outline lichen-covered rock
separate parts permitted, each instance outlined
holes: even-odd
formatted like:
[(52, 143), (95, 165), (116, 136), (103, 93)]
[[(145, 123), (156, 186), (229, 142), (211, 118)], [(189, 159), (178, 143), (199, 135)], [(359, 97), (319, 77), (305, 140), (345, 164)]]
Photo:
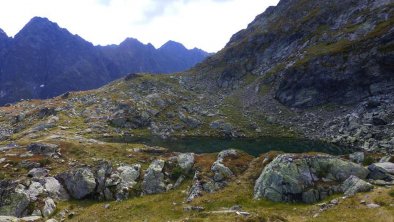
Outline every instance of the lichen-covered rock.
[(47, 156), (51, 156), (58, 153), (59, 152), (59, 148), (58, 145), (45, 143), (31, 143), (26, 149), (34, 154), (38, 154)]
[(43, 168), (35, 168), (31, 169), (28, 173), (28, 176), (34, 178), (42, 178), (48, 176), (48, 172), (49, 172), (47, 169)]
[(97, 186), (96, 190), (97, 192), (102, 194), (103, 193), (105, 189), (105, 185), (106, 179), (107, 178), (111, 175), (112, 170), (112, 166), (110, 162), (106, 161), (101, 161), (96, 168), (96, 174)]
[(341, 187), (342, 190), (346, 196), (350, 196), (354, 195), (359, 192), (365, 192), (369, 191), (374, 187), (371, 184), (360, 179), (356, 176), (351, 175), (348, 179), (344, 181)]
[(44, 206), (42, 210), (42, 213), (44, 217), (48, 217), (54, 213), (56, 209), (56, 205), (53, 199), (49, 198), (46, 198), (44, 202)]
[(375, 180), (385, 180), (389, 181), (394, 180), (394, 163), (388, 162), (384, 162), (380, 163), (377, 163), (371, 164), (368, 168), (370, 172), (368, 177)]
[(218, 153), (217, 160), (221, 162), (224, 161), (225, 158), (227, 157), (236, 156), (238, 155), (238, 151), (234, 149), (226, 149), (228, 150), (224, 150)]
[(49, 197), (50, 197), (56, 200), (68, 200), (69, 198), (69, 196), (67, 192), (57, 179), (53, 177), (46, 177), (42, 179), (41, 178), (40, 182), (44, 187)]
[(364, 152), (354, 152), (356, 153), (349, 154), (349, 159), (354, 162), (357, 163), (361, 163), (363, 162), (365, 157)]
[(29, 197), (32, 201), (36, 201), (40, 195), (44, 193), (44, 187), (38, 182), (32, 182), (28, 188), (28, 189), (24, 191)]
[(211, 170), (214, 174), (213, 180), (216, 182), (220, 182), (225, 180), (229, 178), (234, 175), (233, 174), (232, 171), (227, 167), (225, 165), (218, 161), (217, 161), (212, 165)]
[(126, 199), (129, 197), (130, 190), (134, 188), (134, 187), (137, 183), (137, 180), (140, 176), (141, 165), (139, 164), (134, 164), (136, 165), (129, 166), (125, 165), (125, 166), (118, 167), (117, 170), (119, 173), (119, 178), (120, 180), (116, 187), (116, 192), (115, 196), (117, 200), (121, 200)]
[(153, 194), (162, 193), (166, 191), (166, 186), (164, 182), (164, 177), (163, 170), (165, 162), (164, 160), (156, 160), (151, 163), (151, 164), (145, 173), (142, 185), (143, 194)]
[(288, 202), (299, 201), (310, 203), (320, 200), (329, 195), (340, 191), (340, 184), (352, 175), (365, 179), (368, 174), (368, 170), (357, 164), (328, 155), (320, 154), (311, 155), (305, 154), (282, 154), (274, 159), (272, 162), (265, 167), (255, 184), (254, 191), (254, 197), (259, 198), (264, 197), (273, 201), (284, 201)]
[(18, 184), (12, 181), (4, 180), (0, 182), (0, 215), (6, 216), (10, 216), (21, 217), (25, 216), (29, 213), (28, 211), (28, 207), (30, 203), (30, 199), (28, 195), (27, 194), (23, 192), (23, 190), (16, 189)]
[(199, 173), (200, 172), (196, 171), (193, 180), (193, 184), (191, 188), (189, 190), (186, 200), (188, 202), (190, 202), (197, 197), (201, 196), (203, 192), (203, 186), (200, 180), (199, 179)]
[(186, 173), (190, 172), (194, 164), (194, 159), (195, 161), (194, 154), (192, 153), (182, 153), (177, 156), (177, 161), (180, 168)]
[(93, 172), (88, 168), (80, 168), (58, 175), (57, 177), (64, 185), (68, 192), (73, 198), (78, 199), (82, 199), (91, 194), (95, 191), (96, 185), (96, 181)]

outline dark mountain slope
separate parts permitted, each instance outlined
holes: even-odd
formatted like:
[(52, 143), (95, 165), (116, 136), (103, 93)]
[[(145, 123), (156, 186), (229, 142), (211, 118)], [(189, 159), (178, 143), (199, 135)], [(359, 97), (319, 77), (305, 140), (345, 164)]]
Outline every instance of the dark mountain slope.
[(206, 75), (200, 80), (206, 77), (213, 79), (217, 86), (223, 89), (239, 88), (242, 83), (251, 76), (267, 87), (273, 87), (276, 99), (289, 106), (304, 107), (328, 103), (350, 104), (370, 96), (394, 90), (393, 67), (394, 62), (393, 49), (393, 4), (389, 1), (369, 1), (365, 0), (357, 1), (348, 0), (332, 2), (328, 1), (284, 0), (279, 3), (277, 7), (271, 7), (264, 13), (258, 16), (249, 26), (232, 37), (226, 48), (195, 70)]
[(32, 19), (13, 39), (10, 48), (5, 52), (0, 87), (7, 94), (1, 99), (1, 103), (12, 102), (20, 98), (47, 98), (55, 96), (70, 90), (74, 90), (89, 89), (100, 86), (111, 80), (110, 76), (104, 67), (103, 62), (99, 53), (92, 44), (88, 43), (78, 36), (73, 35), (64, 29), (46, 19), (36, 17)]
[(127, 39), (118, 46), (94, 46), (80, 37), (71, 33), (45, 18), (35, 17), (13, 38), (8, 38), (4, 32), (0, 31), (0, 92), (0, 105), (21, 99), (42, 98), (49, 98), (69, 91), (93, 89), (103, 85), (130, 72), (141, 72), (166, 73), (182, 71), (191, 67), (205, 58), (207, 54), (200, 53), (196, 56), (195, 50), (188, 50), (182, 51), (182, 57), (166, 52), (162, 53), (151, 45), (144, 45), (135, 39)]

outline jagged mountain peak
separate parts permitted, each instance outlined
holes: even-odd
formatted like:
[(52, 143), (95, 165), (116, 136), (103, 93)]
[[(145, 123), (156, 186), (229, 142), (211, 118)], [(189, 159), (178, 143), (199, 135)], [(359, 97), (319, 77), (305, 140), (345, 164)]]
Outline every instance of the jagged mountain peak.
[(61, 27), (47, 18), (33, 17), (14, 38), (8, 38), (5, 33), (0, 32), (0, 60), (2, 81), (0, 81), (0, 105), (10, 102), (14, 102), (20, 99), (39, 98), (49, 98), (71, 90), (83, 90), (96, 88), (124, 75), (131, 72), (169, 73), (186, 70), (205, 58), (204, 54), (196, 55), (191, 51), (186, 50), (180, 57), (172, 52), (160, 52), (151, 44), (145, 44), (134, 38), (127, 38), (119, 45), (100, 46), (96, 47), (91, 43)]
[(127, 50), (136, 49), (144, 49), (155, 50), (155, 47), (151, 44), (150, 43), (146, 44), (143, 43), (137, 39), (135, 38), (129, 37), (124, 40), (124, 41), (120, 43), (119, 47), (129, 49)]
[(41, 17), (34, 17), (27, 23), (17, 35), (18, 36), (30, 33), (35, 33), (42, 32), (40, 33), (50, 32), (56, 30), (61, 30), (61, 29), (58, 24), (51, 21), (47, 18)]
[(5, 33), (3, 29), (0, 28), (0, 39), (5, 39), (9, 38), (7, 34)]

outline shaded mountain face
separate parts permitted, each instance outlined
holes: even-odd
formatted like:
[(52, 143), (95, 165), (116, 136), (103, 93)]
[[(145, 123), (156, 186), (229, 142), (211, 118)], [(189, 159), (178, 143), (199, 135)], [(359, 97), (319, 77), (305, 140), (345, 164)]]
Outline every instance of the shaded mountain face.
[(0, 99), (0, 103), (12, 102), (22, 98), (26, 99), (33, 98), (46, 98), (61, 94), (69, 90), (90, 89), (104, 84), (111, 80), (109, 73), (106, 70), (100, 55), (93, 45), (61, 28), (56, 24), (42, 18), (33, 18), (15, 37), (6, 51), (2, 59), (3, 63), (0, 87), (3, 96)]
[(182, 71), (191, 67), (205, 58), (207, 54), (201, 53), (196, 55), (195, 50), (182, 50), (182, 57), (169, 53), (162, 53), (149, 44), (145, 45), (134, 39), (127, 39), (118, 46), (94, 46), (80, 37), (71, 33), (45, 18), (34, 17), (14, 38), (10, 38), (0, 29), (0, 68), (0, 105), (22, 99), (39, 98), (49, 98), (69, 91), (93, 89), (103, 85), (130, 72), (141, 72), (166, 73)]
[(294, 107), (309, 107), (328, 103), (345, 104), (352, 104), (371, 96), (383, 94), (394, 90), (394, 74), (393, 36), (394, 32), (393, 3), (387, 0), (371, 1), (366, 0), (354, 1), (350, 0), (334, 1), (281, 0), (277, 7), (270, 7), (262, 14), (258, 16), (246, 29), (239, 32), (232, 37), (227, 47), (194, 70), (204, 76), (197, 79), (204, 82), (205, 78), (216, 84), (209, 86), (213, 88), (218, 87), (225, 90), (235, 90), (242, 87), (253, 80), (258, 92), (263, 88), (273, 93), (275, 98), (283, 104)]

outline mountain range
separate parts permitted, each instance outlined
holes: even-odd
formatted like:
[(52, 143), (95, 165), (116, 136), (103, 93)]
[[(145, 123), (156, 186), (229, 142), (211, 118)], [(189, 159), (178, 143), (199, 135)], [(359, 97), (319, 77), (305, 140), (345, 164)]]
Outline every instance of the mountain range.
[(200, 62), (210, 54), (196, 48), (189, 50), (179, 43), (173, 41), (169, 41), (157, 50), (151, 43), (146, 45), (133, 38), (128, 38), (119, 45), (96, 46), (76, 35), (71, 34), (68, 30), (62, 28), (45, 18), (35, 17), (13, 38), (8, 37), (4, 31), (0, 29), (0, 104), (11, 103), (23, 99), (39, 98), (43, 99), (59, 95), (68, 91), (85, 90), (96, 88), (127, 74), (136, 72), (167, 73), (177, 72), (185, 70)]

